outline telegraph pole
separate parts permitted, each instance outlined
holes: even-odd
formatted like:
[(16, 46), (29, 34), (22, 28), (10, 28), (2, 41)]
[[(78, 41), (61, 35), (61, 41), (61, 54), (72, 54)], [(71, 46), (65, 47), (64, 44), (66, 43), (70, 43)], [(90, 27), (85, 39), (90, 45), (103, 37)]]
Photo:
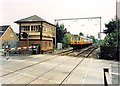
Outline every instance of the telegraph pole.
[[(116, 0), (116, 20), (117, 24), (116, 22), (117, 34), (118, 34), (117, 37), (117, 59), (119, 62), (120, 58), (119, 59), (120, 52), (119, 54), (120, 50), (120, 45), (119, 41), (120, 33), (119, 35), (120, 25), (120, 15), (118, 14), (118, 10), (119, 8), (120, 10), (120, 6), (118, 9), (118, 4), (119, 3), (120, 3), (120, 0), (118, 3), (118, 1), (119, 0)], [(120, 84), (120, 77), (118, 77), (118, 84)], [(118, 64), (118, 67), (120, 67), (120, 64)], [(120, 72), (118, 69), (118, 74)], [(119, 19), (118, 17), (119, 15)]]
[[(55, 27), (55, 49), (57, 47), (56, 40), (57, 29)], [(56, 21), (55, 20), (55, 25), (57, 25)]]
[(101, 16), (100, 18), (100, 41), (101, 39)]

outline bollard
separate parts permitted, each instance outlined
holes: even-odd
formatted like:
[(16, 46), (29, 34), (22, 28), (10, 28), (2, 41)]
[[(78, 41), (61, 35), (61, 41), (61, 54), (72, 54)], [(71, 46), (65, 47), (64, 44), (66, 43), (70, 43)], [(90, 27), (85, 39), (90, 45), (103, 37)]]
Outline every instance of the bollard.
[(104, 86), (108, 86), (108, 84), (105, 73), (106, 72), (110, 73), (109, 72), (109, 68), (103, 68), (104, 74)]

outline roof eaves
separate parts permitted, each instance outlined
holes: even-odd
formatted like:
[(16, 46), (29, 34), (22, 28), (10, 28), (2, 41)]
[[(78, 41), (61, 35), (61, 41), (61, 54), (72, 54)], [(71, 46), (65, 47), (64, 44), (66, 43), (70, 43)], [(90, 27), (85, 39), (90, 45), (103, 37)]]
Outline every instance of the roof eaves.
[(36, 16), (38, 15), (34, 15), (32, 16), (18, 20), (19, 21), (15, 21), (15, 23), (19, 23), (30, 22), (37, 22), (46, 21), (40, 17)]

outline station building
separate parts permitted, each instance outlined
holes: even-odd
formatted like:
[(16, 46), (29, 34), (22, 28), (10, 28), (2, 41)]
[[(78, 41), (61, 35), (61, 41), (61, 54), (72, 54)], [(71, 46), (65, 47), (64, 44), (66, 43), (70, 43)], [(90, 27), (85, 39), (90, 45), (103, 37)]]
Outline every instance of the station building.
[[(52, 24), (48, 22), (40, 17), (36, 15), (34, 15), (32, 16), (18, 20), (19, 21), (15, 21), (15, 24), (16, 22), (19, 26), (19, 34), (20, 38), (19, 36), (20, 46), (22, 47), (29, 46), (33, 44), (37, 44), (40, 45), (40, 53), (48, 52), (53, 50), (53, 40), (55, 37), (55, 29), (56, 29), (55, 25)], [(26, 32), (27, 36), (28, 37), (24, 37), (23, 34), (25, 34)]]

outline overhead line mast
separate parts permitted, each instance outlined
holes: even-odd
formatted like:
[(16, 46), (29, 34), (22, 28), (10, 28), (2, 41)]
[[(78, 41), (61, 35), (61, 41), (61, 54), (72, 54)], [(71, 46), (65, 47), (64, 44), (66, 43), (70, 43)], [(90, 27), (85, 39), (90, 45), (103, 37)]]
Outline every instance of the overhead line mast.
[(55, 21), (59, 21), (66, 20), (72, 20), (85, 19), (97, 19), (97, 18), (101, 19), (101, 17), (86, 17), (84, 18), (71, 18), (59, 19), (55, 19)]
[[(69, 18), (59, 19), (55, 19), (55, 25), (56, 23), (56, 22), (60, 21), (69, 20), (73, 20), (86, 19), (100, 19), (100, 23), (99, 21), (100, 25), (100, 33), (99, 31), (98, 36), (100, 39), (101, 41), (101, 32), (102, 34), (101, 29), (101, 21), (102, 17), (85, 17), (83, 18)], [(55, 47), (56, 45), (56, 36), (55, 38)]]

